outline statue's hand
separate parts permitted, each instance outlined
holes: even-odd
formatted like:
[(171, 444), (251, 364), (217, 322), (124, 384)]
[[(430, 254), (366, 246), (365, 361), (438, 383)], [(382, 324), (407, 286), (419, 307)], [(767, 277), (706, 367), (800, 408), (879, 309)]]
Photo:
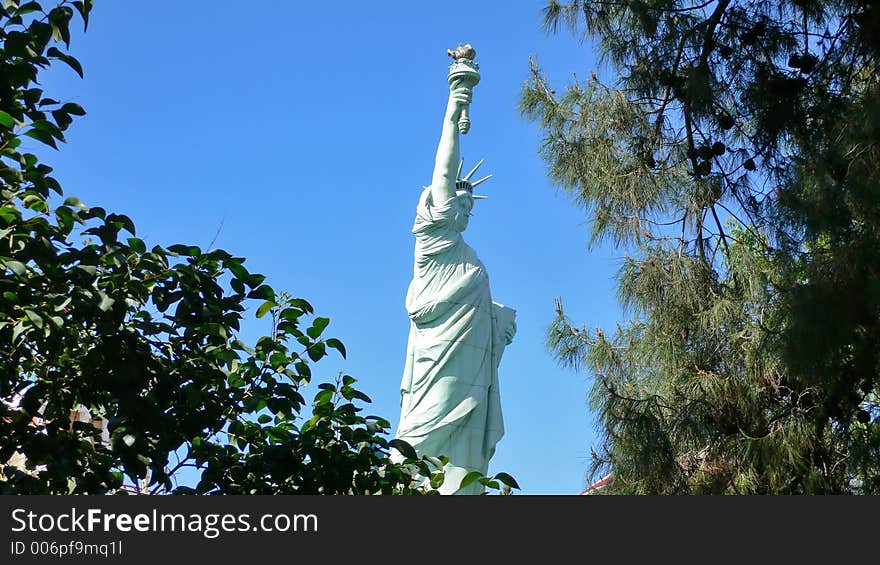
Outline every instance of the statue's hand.
[(460, 79), (453, 82), (450, 86), (450, 92), (447, 109), (447, 118), (452, 120), (457, 123), (463, 107), (470, 104), (472, 96), (472, 88), (463, 83)]

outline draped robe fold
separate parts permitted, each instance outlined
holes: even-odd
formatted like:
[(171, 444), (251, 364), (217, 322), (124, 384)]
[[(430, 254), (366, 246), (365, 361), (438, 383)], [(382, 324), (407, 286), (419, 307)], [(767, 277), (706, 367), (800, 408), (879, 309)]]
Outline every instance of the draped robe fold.
[(413, 230), (415, 237), (414, 275), (407, 292), (406, 306), (411, 322), (405, 366), (401, 386), (401, 417), (396, 436), (411, 444), (420, 455), (447, 456), (450, 460), (445, 469), (446, 479), (440, 490), (443, 494), (481, 492), (482, 486), (478, 483), (460, 491), (456, 488), (469, 471), (487, 472), (488, 464), (504, 431), (499, 392), (498, 365), (505, 345), (503, 324), (513, 323), (513, 310), (492, 301), (487, 272), (475, 252), (462, 238), (466, 217), (473, 205), (472, 196), (461, 192), (439, 205), (433, 205), (430, 189), (425, 189), (419, 200)]

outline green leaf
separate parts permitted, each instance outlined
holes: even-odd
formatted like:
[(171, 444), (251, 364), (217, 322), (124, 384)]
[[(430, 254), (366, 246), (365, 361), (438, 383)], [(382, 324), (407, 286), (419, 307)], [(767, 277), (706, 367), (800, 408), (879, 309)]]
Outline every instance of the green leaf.
[(438, 489), (443, 483), (445, 479), (445, 474), (442, 472), (437, 472), (431, 476), (430, 484), (433, 489)]
[(483, 477), (483, 474), (478, 471), (471, 471), (463, 478), (459, 486), (459, 490), (465, 488)]
[(84, 24), (84, 31), (87, 31), (89, 22), (89, 13), (92, 8), (93, 0), (77, 0), (72, 3), (76, 8), (80, 14), (83, 20)]
[(58, 149), (57, 145), (53, 136), (45, 131), (38, 129), (32, 128), (22, 134), (29, 137), (30, 137), (39, 141), (57, 150)]
[(422, 458), (439, 469), (443, 467), (444, 465), (437, 457), (429, 456), (427, 455)]
[(501, 472), (492, 477), (502, 483), (512, 488), (520, 489), (519, 485), (513, 477), (506, 473)]
[(367, 403), (371, 403), (372, 401), (370, 397), (364, 393), (358, 390), (353, 390), (352, 395), (353, 398), (356, 398), (361, 400)]
[(249, 274), (244, 280), (245, 284), (252, 288), (259, 286), (265, 280), (266, 276), (259, 274)]
[(296, 324), (299, 318), (303, 313), (303, 311), (299, 309), (295, 308), (284, 308), (279, 314), (280, 318)]
[(305, 300), (300, 298), (297, 298), (290, 301), (290, 305), (299, 309), (306, 313), (313, 313), (314, 310), (311, 304)]
[(18, 337), (25, 329), (24, 325), (21, 321), (16, 323), (13, 327), (12, 338), (12, 342), (14, 343)]
[(0, 111), (0, 125), (11, 129), (15, 125), (15, 120), (7, 113), (3, 111)]
[(87, 208), (78, 197), (68, 197), (64, 202), (65, 205), (73, 207), (82, 210), (88, 209)]
[(275, 301), (276, 298), (274, 290), (268, 285), (261, 285), (250, 292), (247, 296), (247, 298), (256, 299), (260, 299), (270, 301)]
[(45, 177), (44, 181), (45, 181), (46, 185), (58, 194), (61, 195), (63, 194), (60, 184), (57, 180), (52, 177)]
[(82, 116), (86, 115), (86, 111), (78, 104), (71, 102), (69, 102), (62, 105), (61, 110), (69, 114), (78, 116)]
[(31, 322), (36, 328), (42, 329), (43, 325), (43, 320), (37, 313), (30, 309), (25, 309), (24, 311), (25, 315)]
[(322, 390), (315, 395), (314, 402), (316, 405), (325, 404), (331, 402), (334, 392), (331, 390)]
[(301, 378), (308, 379), (311, 377), (311, 370), (307, 364), (303, 361), (297, 361), (294, 365), (297, 372)]
[(42, 120), (37, 120), (32, 123), (33, 127), (38, 130), (44, 131), (50, 134), (57, 139), (61, 141), (65, 141), (63, 133), (56, 125), (49, 121), (44, 119), (40, 119)]
[(93, 265), (85, 265), (81, 264), (76, 267), (78, 269), (93, 277), (97, 274), (97, 267)]
[(344, 359), (346, 357), (346, 350), (344, 346), (341, 341), (335, 338), (331, 338), (326, 340), (327, 346), (338, 350)]
[(184, 256), (197, 256), (201, 254), (200, 248), (196, 246), (191, 246), (180, 244), (175, 244), (168, 247), (167, 250), (171, 253)]
[(271, 366), (276, 369), (283, 369), (289, 364), (290, 360), (284, 353), (278, 352), (276, 351), (270, 355), (269, 361)]
[(307, 353), (311, 360), (316, 362), (323, 358), (326, 354), (326, 345), (322, 342), (316, 342), (307, 348)]
[(83, 70), (81, 65), (77, 59), (69, 55), (62, 52), (58, 49), (54, 47), (50, 47), (46, 52), (47, 56), (56, 58), (62, 61), (72, 68), (82, 79), (83, 77)]
[(133, 222), (128, 216), (119, 214), (110, 214), (107, 218), (107, 223), (112, 223), (134, 235), (136, 235), (136, 230), (135, 226)]
[(61, 130), (65, 130), (72, 122), (72, 120), (68, 114), (60, 110), (54, 110), (51, 112), (56, 123)]
[(18, 261), (10, 260), (3, 260), (3, 266), (11, 270), (15, 275), (23, 276), (27, 273), (27, 269), (26, 265)]
[(22, 205), (26, 208), (39, 212), (47, 210), (48, 208), (46, 201), (43, 197), (37, 194), (26, 194), (22, 199)]
[(132, 237), (127, 239), (128, 243), (132, 250), (137, 253), (141, 254), (146, 252), (146, 247), (144, 241), (138, 238)]
[(89, 218), (94, 218), (96, 217), (102, 219), (106, 218), (106, 211), (101, 207), (95, 207), (87, 208), (83, 214), (87, 214)]
[(256, 318), (261, 318), (273, 308), (277, 306), (276, 302), (270, 301), (266, 301), (259, 307), (256, 313)]
[(226, 329), (222, 324), (216, 323), (206, 323), (204, 327), (205, 332), (219, 337), (223, 339), (226, 339), (228, 335)]
[(244, 293), (244, 283), (240, 279), (236, 278), (232, 278), (230, 281), (230, 285), (235, 292), (240, 294)]
[(69, 22), (69, 14), (60, 6), (58, 6), (49, 12), (49, 25), (51, 26), (52, 36), (54, 40), (63, 42), (68, 49), (70, 41)]
[(316, 339), (320, 336), (323, 331), (329, 324), (330, 320), (327, 318), (321, 317), (317, 317), (313, 322), (312, 326), (307, 330), (307, 334), (314, 339)]
[(21, 163), (25, 169), (29, 169), (35, 166), (38, 160), (37, 156), (30, 153), (25, 153), (22, 157)]
[(258, 423), (263, 424), (264, 424), (268, 423), (272, 421), (272, 417), (271, 416), (266, 414), (263, 414), (258, 417)]
[(418, 455), (416, 451), (410, 444), (403, 440), (397, 438), (389, 441), (389, 446), (395, 449), (400, 452), (403, 456), (409, 459), (418, 459)]

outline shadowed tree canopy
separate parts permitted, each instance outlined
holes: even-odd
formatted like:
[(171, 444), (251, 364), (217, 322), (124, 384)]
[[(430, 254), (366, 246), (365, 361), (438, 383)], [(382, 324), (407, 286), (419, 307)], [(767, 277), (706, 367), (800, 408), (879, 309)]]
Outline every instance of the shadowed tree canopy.
[[(316, 315), (308, 301), (275, 291), (261, 275), (248, 272), (244, 259), (219, 249), (204, 250), (192, 245), (150, 246), (138, 237), (131, 218), (63, 196), (62, 186), (39, 155), (22, 150), (25, 137), (57, 149), (75, 118), (86, 114), (83, 108), (42, 91), (37, 75), (51, 64), (62, 62), (82, 77), (82, 66), (69, 52), (71, 21), (88, 23), (92, 0), (63, 1), (47, 10), (40, 3), (6, 0), (0, 10), (0, 362), (0, 492), (23, 494), (98, 494), (129, 490), (153, 493), (244, 494), (396, 494), (432, 492), (443, 482), (442, 459), (417, 458), (410, 445), (386, 438), (390, 423), (381, 417), (362, 415), (362, 404), (371, 401), (347, 374), (320, 385), (309, 407), (300, 391), (312, 378), (314, 365), (333, 350), (345, 356), (343, 343), (324, 334), (330, 320)], [(271, 331), (250, 346), (236, 337), (247, 308), (256, 308), (256, 317), (271, 316)], [(502, 473), (494, 477), (469, 477), (497, 490), (502, 482), (515, 487), (513, 479)], [(392, 463), (388, 454), (394, 447), (406, 456), (402, 464)], [(190, 481), (178, 480), (187, 469)]]
[(614, 493), (880, 493), (880, 230), (880, 80), (876, 69), (880, 47), (880, 7), (867, 0), (836, 1), (802, 0), (620, 1), (547, 2), (544, 23), (552, 34), (566, 29), (594, 43), (617, 78), (607, 85), (595, 74), (556, 91), (535, 62), (521, 95), (521, 109), (543, 132), (542, 152), (554, 181), (590, 216), (593, 242), (608, 240), (628, 252), (618, 274), (618, 292), (630, 319), (610, 334), (571, 323), (560, 304), (548, 342), (563, 363), (589, 370), (594, 377), (590, 398), (604, 439), (593, 455), (592, 474), (615, 472)]

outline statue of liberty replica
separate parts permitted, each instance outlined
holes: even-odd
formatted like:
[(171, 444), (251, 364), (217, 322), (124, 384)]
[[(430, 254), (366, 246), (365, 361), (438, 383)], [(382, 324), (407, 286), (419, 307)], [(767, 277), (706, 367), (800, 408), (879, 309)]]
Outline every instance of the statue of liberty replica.
[(511, 343), (516, 329), (513, 309), (492, 301), (487, 271), (474, 250), (463, 239), (475, 200), (486, 197), (473, 195), (474, 188), (491, 176), (470, 181), (482, 161), (467, 174), (461, 177), (460, 134), (466, 134), (470, 126), (468, 111), (473, 89), (480, 77), (473, 48), (466, 44), (448, 52), (453, 58), (448, 75), (450, 91), (439, 142), (431, 184), (424, 188), (418, 200), (412, 232), (415, 236), (414, 268), (406, 299), (406, 306), (411, 322), (401, 390), (401, 417), (396, 436), (412, 445), (420, 456), (445, 456), (449, 458), (440, 492), (444, 494), (480, 494), (483, 488), (479, 481), (459, 490), (462, 479), (472, 470), (487, 474), (489, 460), (504, 432), (499, 391), (498, 367), (504, 347)]

